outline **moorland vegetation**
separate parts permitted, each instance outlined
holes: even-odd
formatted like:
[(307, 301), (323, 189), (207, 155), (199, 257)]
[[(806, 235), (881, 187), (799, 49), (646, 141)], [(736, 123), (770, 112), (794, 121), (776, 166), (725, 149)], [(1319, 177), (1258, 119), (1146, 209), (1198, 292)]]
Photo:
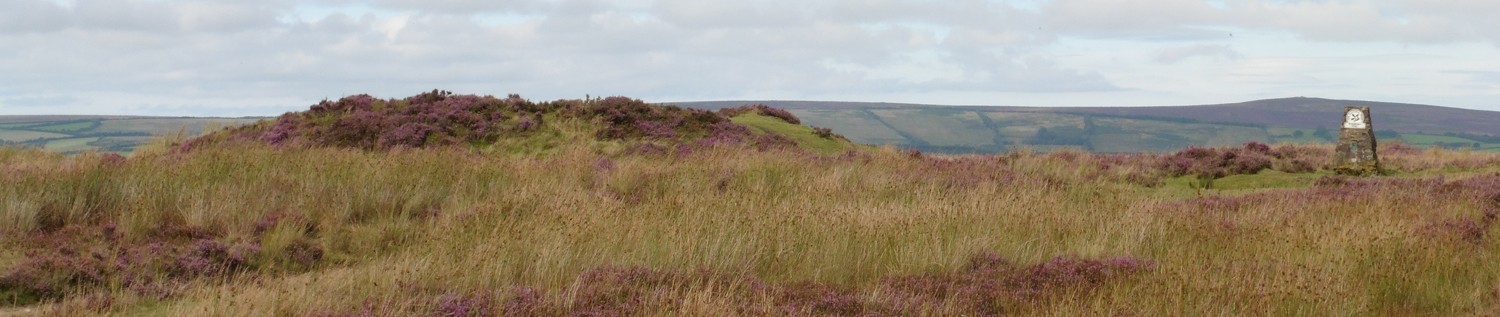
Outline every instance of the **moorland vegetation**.
[(1284, 144), (1190, 149), (1166, 154), (1098, 154), (1072, 150), (952, 156), (853, 144), (829, 130), (802, 126), (793, 114), (763, 105), (711, 111), (653, 105), (625, 97), (544, 102), (433, 91), (397, 100), (355, 95), (250, 125), (221, 129), (197, 137), (165, 136), (127, 156), (89, 152), (70, 156), (33, 148), (0, 148), (0, 293), (1, 313), (36, 311), (58, 315), (550, 316), (763, 315), (833, 316), (1138, 315), (1357, 315), (1482, 314), (1500, 309), (1500, 267), (1494, 225), (1500, 205), (1500, 155), (1383, 144), (1383, 174), (1369, 178), (1333, 175), (1330, 146)]

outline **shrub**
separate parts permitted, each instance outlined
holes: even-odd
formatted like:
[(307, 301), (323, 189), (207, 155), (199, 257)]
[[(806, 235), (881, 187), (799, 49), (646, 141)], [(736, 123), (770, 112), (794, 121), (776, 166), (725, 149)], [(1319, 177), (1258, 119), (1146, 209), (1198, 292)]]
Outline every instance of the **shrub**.
[(1210, 178), (1217, 178), (1230, 175), (1247, 174), (1254, 174), (1273, 166), (1272, 151), (1267, 145), (1251, 142), (1241, 147), (1225, 149), (1190, 147), (1175, 153), (1162, 157), (1156, 165), (1167, 174), (1172, 177), (1194, 174)]

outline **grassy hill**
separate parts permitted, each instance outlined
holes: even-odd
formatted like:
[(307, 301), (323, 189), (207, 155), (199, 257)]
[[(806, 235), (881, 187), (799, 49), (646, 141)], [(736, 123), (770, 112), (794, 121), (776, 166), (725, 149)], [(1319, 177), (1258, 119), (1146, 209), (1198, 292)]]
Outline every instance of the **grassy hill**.
[[(830, 131), (812, 129), (801, 116), (767, 107), (737, 107), (713, 112), (651, 105), (627, 98), (533, 102), (521, 99), (435, 93), (385, 100), (356, 96), (193, 138), (175, 134), (141, 146), (128, 156), (91, 152), (69, 155), (34, 148), (0, 147), (0, 311), (0, 315), (109, 316), (996, 316), (1482, 315), (1500, 310), (1497, 211), (1500, 207), (1500, 154), (1383, 145), (1381, 174), (1364, 178), (1332, 175), (1330, 145), (1251, 144), (1163, 153), (1112, 154), (1065, 151), (949, 156), (853, 145)], [(892, 108), (863, 119), (893, 128), (940, 122), (972, 130), (1005, 131), (1007, 119), (1043, 123), (1049, 143), (1134, 130), (1127, 119), (1022, 112), (1016, 117), (943, 109)], [(943, 136), (943, 130), (892, 130), (895, 135)], [(94, 125), (74, 122), (46, 129), (61, 134)], [(1217, 127), (1178, 122), (1186, 132)]]
[[(882, 145), (889, 144), (934, 152), (957, 153), (989, 153), (1027, 148), (1043, 151), (1071, 148), (1110, 153), (1169, 152), (1192, 146), (1230, 146), (1248, 142), (1275, 143), (1326, 143), (1334, 141), (1343, 106), (1371, 106), (1375, 117), (1375, 125), (1385, 142), (1400, 141), (1420, 147), (1469, 148), (1500, 151), (1500, 112), (1473, 110), (1422, 105), (1311, 98), (1286, 98), (1217, 105), (1155, 107), (1044, 107), (946, 106), (888, 103), (793, 101), (725, 101), (672, 103), (677, 105), (709, 109), (747, 104), (763, 104), (787, 109), (812, 126), (829, 127), (857, 143)], [(1329, 130), (1328, 134), (1316, 134), (1319, 128)]]

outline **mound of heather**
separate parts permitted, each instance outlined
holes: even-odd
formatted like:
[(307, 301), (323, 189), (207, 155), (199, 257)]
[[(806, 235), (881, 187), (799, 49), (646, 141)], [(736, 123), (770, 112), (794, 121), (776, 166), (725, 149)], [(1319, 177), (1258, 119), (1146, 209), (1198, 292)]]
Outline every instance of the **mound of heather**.
[[(534, 102), (512, 94), (505, 98), (473, 95), (458, 95), (445, 91), (435, 90), (404, 98), (382, 99), (363, 94), (318, 103), (306, 111), (287, 113), (271, 121), (239, 128), (184, 143), (183, 149), (221, 140), (258, 141), (276, 145), (294, 145), (359, 148), (372, 150), (460, 145), (482, 146), (507, 138), (521, 138), (577, 126), (580, 122), (596, 138), (602, 140), (647, 140), (681, 144), (754, 144), (759, 147), (796, 145), (796, 141), (781, 135), (755, 135), (748, 127), (729, 121), (732, 116), (749, 113), (779, 118), (793, 125), (801, 121), (785, 110), (756, 105), (713, 111), (650, 104), (640, 100), (622, 97)], [(561, 128), (558, 122), (574, 123)]]

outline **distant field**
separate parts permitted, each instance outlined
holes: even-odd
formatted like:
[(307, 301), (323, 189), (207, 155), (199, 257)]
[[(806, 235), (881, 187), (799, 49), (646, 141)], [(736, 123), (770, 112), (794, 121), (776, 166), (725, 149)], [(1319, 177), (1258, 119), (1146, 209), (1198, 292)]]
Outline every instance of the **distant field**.
[(891, 126), (915, 136), (929, 144), (939, 146), (957, 146), (980, 147), (993, 144), (994, 134), (984, 123), (975, 112), (956, 109), (934, 108), (930, 109), (891, 109), (869, 110)]
[(29, 123), (8, 123), (0, 124), (0, 129), (5, 129), (21, 127), (32, 126), (37, 125), (37, 123), (31, 123), (27, 122)]
[(98, 148), (87, 144), (97, 140), (100, 138), (98, 137), (84, 137), (80, 138), (63, 139), (48, 141), (45, 145), (46, 149), (59, 152), (79, 152), (87, 150), (94, 150)]
[(1437, 135), (1404, 134), (1403, 134), (1402, 137), (1410, 143), (1415, 144), (1430, 144), (1439, 142), (1448, 143), (1473, 143), (1478, 141), (1463, 138), (1447, 136)]
[[(1425, 105), (1297, 97), (1213, 105), (1138, 107), (1060, 107), (960, 106), (858, 102), (753, 100), (729, 101), (679, 102), (673, 104), (696, 108), (711, 109), (748, 104), (761, 104), (788, 109), (811, 125), (832, 128), (855, 142), (869, 144), (890, 144), (927, 151), (950, 153), (990, 153), (1026, 147), (1040, 152), (1065, 148), (1081, 148), (1093, 151), (1122, 153), (1175, 151), (1190, 146), (1224, 146), (1253, 141), (1267, 143), (1320, 144), (1333, 143), (1337, 136), (1342, 109), (1346, 106), (1370, 106), (1379, 131), (1400, 133), (1410, 145), (1429, 148), (1441, 142), (1450, 149), (1466, 141), (1471, 148), (1476, 140), (1465, 139), (1474, 136), (1500, 136), (1500, 112)], [(1483, 142), (1477, 149), (1500, 150), (1500, 143)], [(1318, 137), (1312, 135), (1321, 126), (1330, 136)], [(1092, 128), (1085, 123), (1090, 118), (1094, 119)], [(1450, 132), (1459, 136), (1444, 136)]]
[(46, 132), (35, 131), (17, 130), (0, 129), (0, 140), (12, 142), (20, 142), (42, 138), (53, 138), (68, 137), (69, 135), (65, 134)]
[(804, 125), (829, 128), (845, 136), (855, 143), (875, 145), (898, 144), (909, 144), (908, 140), (864, 111), (840, 109), (830, 110), (815, 110), (793, 109), (790, 112), (802, 119)]
[(1161, 152), (1192, 145), (1203, 146), (1235, 146), (1250, 142), (1269, 142), (1270, 137), (1263, 129), (1247, 127), (1215, 125), (1211, 124), (1181, 123), (1149, 120), (1110, 118), (1096, 119), (1095, 134), (1090, 138), (1095, 151), (1120, 153), (1141, 152)]
[[(1422, 148), (1430, 148), (1441, 144), (1446, 148), (1467, 148), (1479, 150), (1492, 151), (1500, 150), (1500, 143), (1486, 143), (1474, 140), (1452, 136), (1434, 135), (1408, 134), (1402, 134), (1402, 138), (1408, 144)], [(1475, 147), (1476, 142), (1480, 145)]]
[(262, 118), (161, 118), (106, 116), (0, 116), (0, 130), (0, 142), (14, 145), (43, 148), (64, 153), (73, 153), (88, 151), (131, 153), (137, 145), (144, 143), (152, 137), (180, 132), (190, 135), (199, 135), (206, 129), (241, 125), (256, 122)]
[(142, 118), (144, 117), (128, 116), (89, 115), (0, 115), (0, 124), (13, 123), (39, 123), (83, 120), (98, 119), (105, 120), (135, 118)]
[[(1335, 139), (1329, 139), (1313, 136), (1317, 129), (1283, 128), (1268, 128), (1267, 130), (1273, 135), (1277, 143), (1313, 144), (1320, 143), (1333, 143)], [(1300, 131), (1302, 133), (1302, 137), (1296, 137), (1296, 133)], [(1336, 137), (1337, 131), (1333, 131), (1329, 134)]]
[(199, 135), (207, 128), (211, 126), (219, 127), (243, 125), (262, 120), (259, 118), (152, 118), (148, 119), (106, 120), (95, 130), (102, 133), (121, 132), (149, 132), (156, 134), (176, 133), (180, 129), (190, 135)]
[[(1115, 153), (1162, 152), (1174, 151), (1189, 146), (1235, 146), (1250, 142), (1274, 143), (1281, 140), (1266, 128), (1209, 123), (1197, 123), (1065, 113), (1010, 111), (987, 111), (968, 108), (929, 108), (907, 107), (887, 109), (792, 109), (793, 113), (803, 118), (805, 124), (832, 128), (857, 143), (877, 145), (891, 144), (940, 152), (959, 153), (987, 153), (1025, 148), (1045, 152), (1068, 148)], [(1294, 143), (1328, 143), (1308, 140)], [(1039, 135), (1047, 130), (1048, 136)]]
[(1003, 139), (1014, 144), (1022, 144), (1029, 139), (1035, 136), (1041, 128), (1074, 127), (1082, 129), (1085, 123), (1081, 116), (1047, 113), (1009, 112), (984, 112), (996, 126)]
[(86, 121), (84, 122), (66, 123), (53, 125), (37, 126), (29, 127), (29, 129), (56, 132), (75, 132), (93, 128), (97, 123), (94, 121)]

